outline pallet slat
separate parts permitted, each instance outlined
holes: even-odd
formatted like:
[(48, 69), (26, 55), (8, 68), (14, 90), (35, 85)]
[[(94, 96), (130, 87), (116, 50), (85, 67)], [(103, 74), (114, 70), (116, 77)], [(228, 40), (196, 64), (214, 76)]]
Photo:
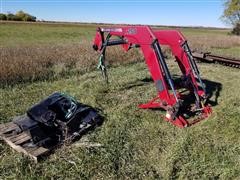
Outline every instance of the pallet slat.
[(13, 142), (15, 142), (21, 139), (26, 137), (27, 136), (29, 135), (26, 133), (21, 133), (19, 134), (8, 138)]
[(45, 148), (41, 147), (40, 147), (34, 151), (33, 151), (30, 153), (34, 156), (39, 156), (39, 155), (47, 153), (49, 150)]
[(19, 127), (15, 124), (11, 123), (12, 124), (7, 125), (3, 128), (0, 130), (0, 134), (2, 134), (10, 132), (18, 128)]
[(31, 154), (31, 153), (39, 148), (38, 146), (32, 147), (27, 147), (29, 146), (23, 148), (25, 149), (25, 150)]
[(29, 136), (25, 136), (24, 138), (20, 139), (15, 142), (13, 142), (17, 145), (23, 144), (25, 142), (30, 140), (32, 138)]
[(25, 132), (17, 133), (19, 134), (10, 133), (11, 131), (18, 130), (19, 128), (17, 125), (12, 122), (8, 122), (10, 123), (0, 124), (0, 139), (4, 140), (9, 146), (18, 152), (22, 153), (34, 160), (36, 163), (40, 157), (44, 155), (51, 150), (40, 146), (29, 147), (29, 140), (31, 140), (31, 136), (27, 133)]
[(4, 124), (0, 124), (0, 132), (1, 130), (2, 129), (5, 127)]

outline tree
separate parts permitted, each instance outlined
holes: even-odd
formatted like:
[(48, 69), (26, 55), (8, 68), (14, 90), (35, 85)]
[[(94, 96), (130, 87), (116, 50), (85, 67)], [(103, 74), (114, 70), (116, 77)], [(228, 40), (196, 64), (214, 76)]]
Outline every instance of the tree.
[(224, 6), (225, 6), (224, 12), (222, 16), (222, 20), (227, 24), (229, 24), (233, 26), (234, 28), (232, 32), (234, 34), (240, 35), (239, 23), (240, 25), (240, 0), (225, 0)]
[(16, 16), (22, 20), (20, 21), (36, 21), (36, 17), (33, 16), (29, 14), (24, 12), (24, 11), (21, 10), (17, 12), (15, 16)]
[(0, 13), (0, 20), (7, 20), (7, 16), (4, 14)]
[(19, 11), (15, 14), (15, 15), (21, 19), (22, 21), (26, 15), (26, 13), (21, 10)]
[(236, 35), (240, 35), (240, 23), (237, 23), (234, 28), (233, 27), (232, 33)]
[(224, 14), (222, 16), (223, 21), (227, 23), (228, 24), (235, 26), (236, 24), (240, 22), (240, 0), (225, 0), (224, 7), (225, 5)]
[(36, 21), (36, 17), (28, 14), (23, 18), (23, 21), (31, 21), (35, 22)]
[(14, 16), (14, 14), (9, 12), (6, 14), (4, 14), (0, 13), (0, 20), (16, 21), (34, 21), (34, 22), (36, 21), (36, 17), (24, 12), (25, 11), (18, 11)]
[(10, 13), (8, 13), (7, 16), (7, 20), (10, 21), (14, 20), (15, 16), (14, 14)]

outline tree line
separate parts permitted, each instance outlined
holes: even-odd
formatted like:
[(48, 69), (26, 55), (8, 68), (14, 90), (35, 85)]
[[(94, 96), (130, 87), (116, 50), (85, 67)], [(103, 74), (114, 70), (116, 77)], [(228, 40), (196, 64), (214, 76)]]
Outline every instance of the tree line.
[(18, 11), (16, 14), (10, 13), (5, 14), (1, 13), (0, 14), (0, 20), (5, 21), (5, 20), (8, 21), (29, 21), (34, 22), (36, 21), (36, 17), (29, 14), (23, 11)]

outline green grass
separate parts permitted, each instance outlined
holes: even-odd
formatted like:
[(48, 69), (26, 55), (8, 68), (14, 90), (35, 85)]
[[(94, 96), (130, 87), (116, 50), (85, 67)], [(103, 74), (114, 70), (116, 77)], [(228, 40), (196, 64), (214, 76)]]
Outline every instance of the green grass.
[[(12, 46), (20, 44), (27, 45), (41, 44), (54, 43), (63, 43), (78, 42), (82, 39), (92, 39), (96, 29), (98, 25), (84, 24), (68, 24), (46, 23), (0, 23), (0, 46)], [(201, 34), (202, 35), (209, 35), (220, 34), (224, 36), (228, 34), (230, 30), (212, 29), (205, 29), (183, 28), (176, 28), (183, 32), (186, 36), (197, 35)], [(161, 29), (170, 29), (168, 28), (162, 27)]]
[(210, 35), (216, 35), (216, 34), (225, 36), (226, 35), (230, 33), (230, 30), (228, 29), (216, 29), (200, 28), (178, 28), (182, 31), (187, 35), (197, 35), (201, 34), (206, 35), (206, 34), (208, 35), (212, 34)]
[(233, 46), (235, 47), (223, 48), (212, 48), (212, 53), (215, 54), (221, 55), (224, 56), (231, 56), (235, 58), (240, 59), (240, 46)]
[(81, 41), (81, 39), (87, 39), (91, 38), (97, 26), (93, 25), (62, 24), (32, 23), (2, 23), (0, 26), (0, 47), (23, 45), (48, 44), (52, 44), (73, 43)]
[(55, 91), (66, 92), (76, 97), (79, 101), (103, 109), (105, 116), (105, 123), (87, 136), (91, 142), (98, 142), (104, 145), (100, 148), (80, 148), (73, 145), (60, 148), (46, 160), (36, 164), (31, 163), (28, 159), (13, 151), (8, 146), (0, 144), (0, 175), (2, 179), (9, 178), (19, 179), (38, 178), (74, 178), (78, 177), (85, 178), (105, 179), (126, 178), (162, 178), (166, 179), (173, 178), (188, 178), (195, 179), (216, 178), (227, 179), (240, 177), (239, 161), (240, 155), (239, 123), (240, 109), (240, 99), (239, 94), (240, 82), (238, 77), (240, 73), (238, 69), (233, 69), (216, 65), (201, 64), (200, 69), (204, 78), (211, 82), (212, 101), (216, 98), (216, 92), (219, 87), (218, 105), (213, 106), (213, 115), (206, 120), (192, 127), (184, 129), (179, 129), (164, 121), (161, 115), (165, 113), (161, 111), (141, 110), (137, 108), (137, 104), (146, 102), (156, 94), (153, 84), (142, 81), (149, 76), (144, 63), (139, 63), (126, 66), (121, 66), (111, 69), (110, 84), (106, 85), (102, 80), (99, 72), (91, 72), (81, 76), (76, 76), (51, 82), (37, 82), (27, 85), (21, 84), (11, 88), (1, 89), (2, 98), (0, 102), (1, 122), (7, 121), (13, 116), (23, 114), (28, 107)]

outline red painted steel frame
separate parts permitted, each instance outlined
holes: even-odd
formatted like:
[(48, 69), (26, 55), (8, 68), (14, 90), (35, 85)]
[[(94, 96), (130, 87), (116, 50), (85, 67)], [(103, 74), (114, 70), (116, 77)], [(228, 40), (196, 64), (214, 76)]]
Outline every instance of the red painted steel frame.
[(205, 93), (201, 90), (199, 88), (195, 77), (192, 69), (189, 62), (187, 54), (181, 46), (186, 40), (182, 34), (181, 33), (181, 32), (174, 30), (159, 30), (154, 32), (155, 35), (159, 41), (161, 45), (165, 45), (170, 46), (171, 49), (173, 54), (175, 57), (181, 70), (183, 75), (186, 76), (190, 76), (192, 81), (192, 82), (197, 90), (199, 96), (203, 96), (204, 94)]
[[(194, 86), (200, 99), (203, 99), (205, 96), (205, 92), (199, 87), (195, 76), (192, 68), (189, 62), (188, 56), (182, 47), (182, 44), (186, 41), (183, 35), (179, 31), (171, 30), (153, 30), (148, 26), (127, 26), (123, 27), (99, 28), (96, 33), (94, 41), (95, 50), (102, 51), (104, 40), (105, 42), (104, 32), (108, 33), (109, 35), (118, 37), (126, 42), (122, 44), (123, 48), (127, 51), (134, 45), (138, 45), (142, 51), (145, 58), (146, 63), (151, 74), (151, 76), (157, 87), (157, 83), (161, 82), (161, 89), (157, 88), (158, 90), (158, 94), (156, 98), (145, 104), (139, 105), (140, 108), (162, 108), (167, 111), (166, 120), (170, 122), (179, 127), (184, 127), (192, 125), (180, 115), (173, 117), (169, 110), (177, 109), (176, 108), (181, 98), (180, 94), (174, 94), (169, 92), (169, 84), (166, 78), (166, 73), (160, 63), (158, 55), (153, 47), (153, 43), (157, 41), (162, 45), (167, 45), (171, 47), (172, 52), (175, 57), (182, 72), (185, 77), (190, 77), (192, 85)], [(204, 106), (202, 102), (201, 107), (201, 117), (196, 120), (198, 121), (207, 117), (211, 113), (211, 109), (208, 105)]]

